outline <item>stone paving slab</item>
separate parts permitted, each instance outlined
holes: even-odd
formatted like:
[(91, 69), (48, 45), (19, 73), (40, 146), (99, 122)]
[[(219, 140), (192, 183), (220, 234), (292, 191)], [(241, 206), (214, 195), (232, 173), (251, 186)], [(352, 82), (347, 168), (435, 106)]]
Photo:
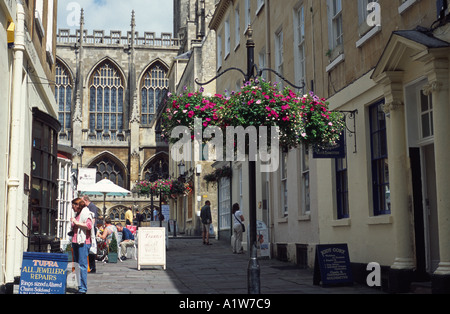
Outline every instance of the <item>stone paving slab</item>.
[[(201, 239), (170, 239), (170, 244), (167, 254), (167, 269), (163, 271), (162, 267), (147, 267), (137, 271), (137, 262), (133, 259), (126, 260), (122, 263), (112, 264), (97, 262), (97, 273), (88, 275), (88, 294), (189, 294), (193, 295), (218, 294), (242, 295), (247, 293), (247, 270), (249, 259), (248, 254), (232, 254), (231, 249), (227, 243), (220, 241), (212, 241), (213, 245), (209, 246), (203, 245)], [(380, 290), (358, 285), (347, 287), (325, 288), (313, 285), (313, 271), (299, 269), (290, 264), (276, 260), (259, 259), (260, 269), (261, 294), (383, 294)]]

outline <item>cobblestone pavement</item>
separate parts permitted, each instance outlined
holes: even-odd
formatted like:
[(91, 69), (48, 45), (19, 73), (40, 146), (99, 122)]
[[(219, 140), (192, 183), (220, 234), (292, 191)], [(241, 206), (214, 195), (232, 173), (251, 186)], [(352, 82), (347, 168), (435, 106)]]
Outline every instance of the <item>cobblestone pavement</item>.
[[(88, 275), (88, 294), (172, 294), (203, 295), (207, 294), (226, 295), (247, 295), (247, 271), (249, 259), (249, 254), (232, 254), (229, 245), (222, 241), (212, 241), (212, 246), (204, 246), (201, 239), (170, 238), (167, 253), (167, 269), (163, 271), (162, 267), (146, 267), (138, 271), (136, 260), (130, 259), (114, 264), (103, 263), (97, 262), (97, 272)], [(264, 259), (259, 261), (260, 267), (260, 285), (262, 294), (282, 294), (286, 295), (305, 294), (382, 294), (382, 291), (364, 286), (356, 285), (349, 287), (340, 287), (326, 288), (313, 285), (313, 270), (302, 270), (294, 265), (273, 259), (271, 260)]]

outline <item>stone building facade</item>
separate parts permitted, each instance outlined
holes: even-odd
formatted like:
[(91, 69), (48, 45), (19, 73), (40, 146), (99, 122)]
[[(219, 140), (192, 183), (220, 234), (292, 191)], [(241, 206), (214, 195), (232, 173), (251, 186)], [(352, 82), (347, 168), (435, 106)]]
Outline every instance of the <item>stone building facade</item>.
[[(207, 27), (215, 10), (216, 0), (198, 0), (194, 1), (184, 0), (174, 0), (174, 30), (180, 39), (180, 50), (179, 55), (172, 62), (168, 73), (170, 92), (180, 94), (186, 89), (193, 91), (199, 90), (201, 86), (194, 82), (206, 82), (215, 76), (216, 58), (216, 41), (215, 32)], [(189, 195), (181, 196), (171, 201), (172, 216), (176, 218), (179, 229), (190, 235), (198, 235), (202, 232), (200, 220), (198, 216), (202, 207), (208, 199), (211, 203), (211, 209), (213, 220), (214, 235), (218, 236), (219, 228), (217, 189), (212, 184), (208, 185), (204, 179), (205, 175), (212, 172), (212, 163), (201, 158), (201, 160), (184, 160), (185, 171), (184, 179), (193, 190)], [(180, 177), (178, 163), (170, 158), (169, 168), (171, 173), (175, 173), (176, 177)], [(206, 93), (215, 93), (216, 88), (215, 81), (203, 87)]]
[(45, 1), (41, 0), (18, 1), (2, 0), (0, 5), (0, 149), (2, 153), (0, 157), (0, 265), (0, 292), (12, 293), (13, 283), (20, 275), (23, 253), (47, 249), (56, 236), (56, 216), (58, 207), (55, 195), (57, 194), (58, 153), (57, 136), (60, 127), (57, 118), (57, 109), (53, 94), (52, 83), (54, 79), (56, 43), (55, 39), (57, 4), (56, 0)]
[[(449, 147), (448, 143), (449, 119), (449, 2), (423, 1), (343, 1), (285, 0), (281, 6), (272, 1), (241, 0), (237, 1), (220, 1), (210, 26), (217, 33), (217, 74), (231, 66), (246, 69), (245, 34), (249, 23), (254, 30), (255, 62), (259, 68), (266, 67), (275, 70), (296, 85), (305, 84), (305, 92), (311, 91), (329, 100), (331, 109), (346, 113), (346, 157), (341, 159), (315, 159), (310, 148), (302, 147), (282, 154), (278, 171), (258, 180), (257, 199), (262, 205), (257, 218), (268, 222), (273, 256), (312, 268), (316, 244), (347, 243), (356, 279), (365, 284), (367, 264), (374, 262), (381, 264), (383, 288), (392, 292), (409, 291), (412, 282), (431, 280), (434, 293), (450, 292), (449, 207)], [(240, 75), (227, 74), (217, 80), (217, 91), (237, 89), (241, 81)], [(248, 205), (247, 192), (239, 193), (237, 186), (247, 186), (245, 177), (242, 184), (232, 184), (232, 199), (237, 202), (243, 194), (244, 210)], [(276, 75), (267, 72), (268, 81), (282, 81)], [(239, 164), (233, 164), (234, 171), (239, 171)]]
[[(58, 105), (59, 120), (62, 126), (58, 141), (74, 148), (76, 152), (73, 159), (74, 169), (87, 168), (96, 168), (97, 182), (105, 178), (126, 189), (131, 191), (138, 180), (147, 180), (151, 178), (167, 178), (173, 175), (169, 171), (168, 163), (169, 159), (167, 144), (161, 140), (159, 125), (155, 119), (161, 101), (170, 87), (166, 76), (173, 58), (177, 55), (180, 48), (178, 39), (173, 39), (171, 33), (162, 33), (159, 38), (154, 33), (148, 32), (141, 34), (135, 31), (135, 20), (133, 11), (130, 30), (124, 34), (119, 31), (111, 31), (95, 30), (91, 33), (84, 29), (84, 17), (82, 12), (80, 27), (74, 35), (68, 30), (60, 29), (57, 34), (56, 83), (55, 97)], [(124, 222), (124, 215), (126, 207), (132, 207), (134, 212), (138, 210), (146, 215), (146, 221), (151, 219), (151, 203), (157, 210), (160, 206), (159, 195), (152, 198), (134, 195), (126, 198), (106, 198), (106, 214), (116, 222)], [(103, 199), (93, 197), (94, 202), (99, 208), (103, 208)]]

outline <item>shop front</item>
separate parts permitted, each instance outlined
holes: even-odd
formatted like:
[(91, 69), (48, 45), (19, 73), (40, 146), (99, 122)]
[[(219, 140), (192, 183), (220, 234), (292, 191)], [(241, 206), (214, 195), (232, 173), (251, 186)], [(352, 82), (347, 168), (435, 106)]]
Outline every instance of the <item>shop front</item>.
[(48, 252), (52, 250), (52, 247), (59, 247), (59, 243), (56, 243), (57, 229), (57, 220), (58, 206), (57, 202), (58, 194), (58, 146), (57, 141), (60, 128), (60, 123), (53, 117), (33, 107), (32, 151), (31, 170), (31, 189), (30, 193), (28, 222), (29, 236), (28, 250), (31, 252)]

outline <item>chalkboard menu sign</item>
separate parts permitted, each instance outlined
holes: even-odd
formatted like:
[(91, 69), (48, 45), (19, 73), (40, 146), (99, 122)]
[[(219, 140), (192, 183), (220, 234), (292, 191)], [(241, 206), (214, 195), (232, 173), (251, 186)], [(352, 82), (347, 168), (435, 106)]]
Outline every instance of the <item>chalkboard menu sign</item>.
[(66, 290), (66, 271), (68, 263), (68, 259), (67, 254), (56, 254), (34, 253), (24, 253), (21, 274), (19, 290), (19, 294), (65, 294)]
[(316, 255), (314, 271), (314, 285), (319, 285), (321, 281), (323, 286), (344, 285), (353, 285), (353, 278), (347, 244), (334, 244), (330, 245), (317, 245), (316, 250)]

